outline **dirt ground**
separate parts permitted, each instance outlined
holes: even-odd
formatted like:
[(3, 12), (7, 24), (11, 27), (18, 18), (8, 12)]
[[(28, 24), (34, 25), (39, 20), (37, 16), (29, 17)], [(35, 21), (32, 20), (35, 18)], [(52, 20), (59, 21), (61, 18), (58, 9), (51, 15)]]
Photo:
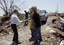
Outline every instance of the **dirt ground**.
[[(49, 32), (53, 29), (49, 26), (52, 24), (51, 21), (53, 18), (55, 19), (56, 17), (49, 17), (47, 23), (46, 24), (41, 26), (41, 32), (43, 41), (39, 44), (42, 45), (59, 45), (60, 41), (60, 38), (55, 36), (56, 35), (51, 34), (51, 32)], [(31, 37), (30, 32), (29, 26), (23, 27), (23, 25), (22, 23), (19, 27), (18, 34), (19, 32), (19, 40), (23, 43), (19, 45), (32, 45), (32, 42), (29, 42), (29, 38)], [(9, 34), (7, 35), (2, 35), (1, 33), (0, 38), (0, 45), (10, 45), (12, 43), (13, 33), (14, 32), (9, 32)], [(21, 27), (21, 25), (22, 25), (22, 26)]]

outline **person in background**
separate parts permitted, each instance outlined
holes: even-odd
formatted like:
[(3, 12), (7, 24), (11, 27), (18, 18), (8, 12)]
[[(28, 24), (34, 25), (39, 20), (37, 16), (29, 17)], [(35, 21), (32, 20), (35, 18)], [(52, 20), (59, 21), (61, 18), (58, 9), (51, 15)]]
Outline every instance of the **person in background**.
[(31, 38), (29, 39), (30, 43), (32, 41), (34, 41), (34, 33), (33, 35), (34, 31), (34, 25), (32, 17), (33, 19), (33, 13), (31, 8), (29, 9), (30, 13), (29, 11), (30, 19), (30, 26), (31, 34)]
[(34, 6), (32, 7), (31, 8), (34, 14), (33, 15), (34, 28), (34, 44), (38, 44), (42, 41), (41, 30), (41, 23), (39, 14), (37, 12), (37, 7)]
[[(24, 13), (25, 11), (25, 20), (28, 19), (28, 13), (25, 9)], [(27, 26), (28, 24), (28, 20), (26, 21), (25, 22), (24, 26)]]
[(27, 20), (22, 21), (21, 22), (17, 16), (19, 14), (18, 10), (14, 10), (14, 12), (11, 16), (11, 27), (14, 34), (13, 39), (13, 43), (12, 41), (11, 45), (15, 45), (16, 44), (17, 45), (22, 43), (18, 41), (18, 34), (17, 25), (15, 24), (21, 23), (26, 21)]

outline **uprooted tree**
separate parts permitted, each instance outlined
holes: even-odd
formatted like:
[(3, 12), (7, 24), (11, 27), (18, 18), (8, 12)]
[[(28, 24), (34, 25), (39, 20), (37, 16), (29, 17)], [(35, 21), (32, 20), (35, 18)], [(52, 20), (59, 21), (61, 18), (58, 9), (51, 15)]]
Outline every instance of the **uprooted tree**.
[(18, 7), (21, 6), (25, 3), (23, 2), (25, 1), (21, 2), (22, 3), (18, 5), (14, 3), (16, 2), (14, 1), (18, 1), (16, 0), (0, 0), (0, 8), (5, 12), (4, 16), (5, 15), (1, 20), (3, 22), (7, 20), (8, 20), (8, 19), (12, 13), (14, 9), (22, 10)]
[[(0, 0), (0, 8), (4, 11), (6, 15), (10, 15), (14, 9), (21, 9), (18, 7), (19, 5), (16, 4), (15, 5), (15, 1), (17, 0)], [(22, 5), (25, 3), (23, 1), (20, 5), (21, 6)]]

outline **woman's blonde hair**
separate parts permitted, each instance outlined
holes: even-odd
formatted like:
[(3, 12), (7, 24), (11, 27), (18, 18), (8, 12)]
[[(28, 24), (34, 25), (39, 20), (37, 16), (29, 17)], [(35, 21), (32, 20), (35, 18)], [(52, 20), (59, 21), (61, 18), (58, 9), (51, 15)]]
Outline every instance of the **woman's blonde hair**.
[(40, 12), (39, 14), (38, 10), (36, 6), (32, 6), (31, 9), (38, 13), (40, 16)]
[(36, 6), (32, 6), (31, 9), (35, 11), (37, 11), (37, 7)]

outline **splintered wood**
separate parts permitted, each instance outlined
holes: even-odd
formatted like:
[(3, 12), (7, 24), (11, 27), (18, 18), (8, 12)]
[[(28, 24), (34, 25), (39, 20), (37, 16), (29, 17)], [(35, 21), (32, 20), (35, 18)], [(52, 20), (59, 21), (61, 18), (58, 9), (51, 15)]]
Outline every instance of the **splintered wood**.
[(52, 28), (52, 29), (63, 36), (64, 36), (64, 32), (63, 32), (56, 28)]

